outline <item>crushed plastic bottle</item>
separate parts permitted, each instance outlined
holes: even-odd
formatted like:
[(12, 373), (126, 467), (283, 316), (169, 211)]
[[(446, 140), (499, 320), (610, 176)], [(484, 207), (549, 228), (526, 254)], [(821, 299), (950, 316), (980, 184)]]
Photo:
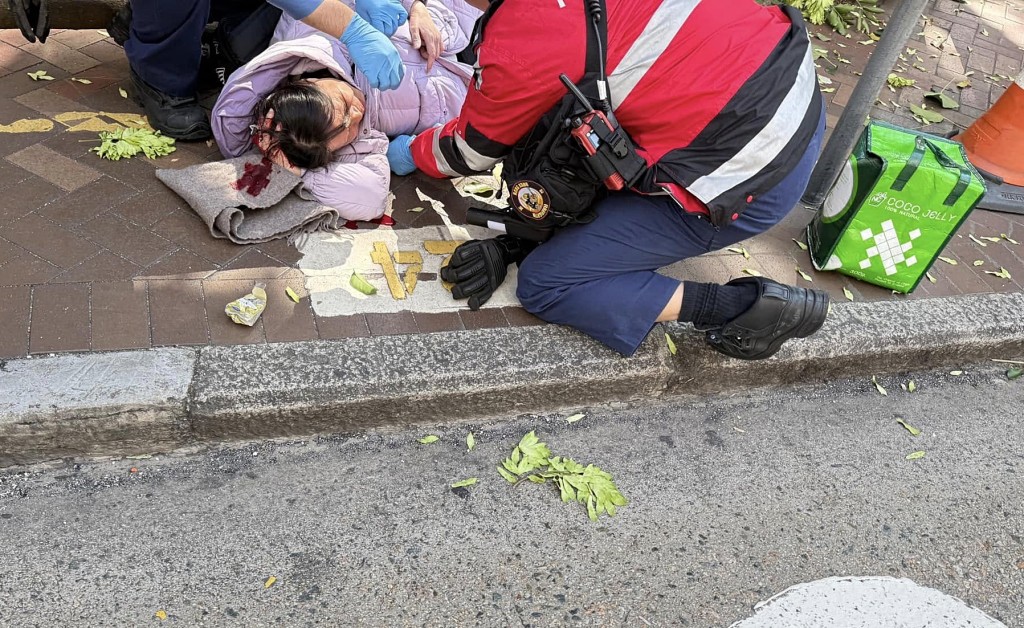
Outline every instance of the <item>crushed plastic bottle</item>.
[(248, 326), (253, 326), (262, 314), (267, 304), (267, 296), (264, 283), (257, 283), (251, 292), (240, 298), (227, 304), (224, 312), (237, 324)]

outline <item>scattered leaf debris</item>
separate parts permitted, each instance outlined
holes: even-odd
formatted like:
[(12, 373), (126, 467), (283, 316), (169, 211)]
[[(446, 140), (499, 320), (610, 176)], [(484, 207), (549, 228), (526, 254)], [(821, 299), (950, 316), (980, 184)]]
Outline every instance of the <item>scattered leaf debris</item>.
[(903, 418), (897, 418), (896, 421), (898, 423), (906, 429), (912, 436), (916, 436), (921, 435), (922, 431), (906, 422)]

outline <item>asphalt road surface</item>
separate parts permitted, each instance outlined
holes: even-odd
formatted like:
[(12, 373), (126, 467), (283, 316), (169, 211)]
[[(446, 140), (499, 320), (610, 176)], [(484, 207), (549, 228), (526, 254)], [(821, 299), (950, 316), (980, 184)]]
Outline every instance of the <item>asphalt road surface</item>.
[[(899, 389), (909, 377), (880, 379), (889, 395), (881, 396), (868, 378), (813, 387), (679, 401), (669, 404), (580, 408), (586, 417), (569, 425), (567, 415), (525, 416), (302, 441), (263, 443), (131, 460), (74, 461), (0, 472), (0, 625), (7, 626), (352, 626), (726, 626), (751, 619), (755, 605), (797, 584), (843, 575), (907, 578), (923, 589), (958, 598), (1006, 626), (1024, 627), (1024, 379), (1007, 382), (1003, 369), (991, 364), (966, 369), (966, 375), (914, 374), (916, 393)], [(525, 482), (513, 489), (494, 468), (531, 429), (556, 453), (608, 470), (629, 502), (615, 517), (591, 522), (578, 504), (562, 504), (550, 487)], [(830, 626), (868, 625), (867, 620), (835, 616)], [(474, 487), (450, 489), (451, 482), (477, 476)], [(935, 626), (968, 625), (954, 613)], [(898, 416), (923, 432), (916, 437), (895, 421)], [(468, 452), (464, 437), (472, 429), (477, 445)], [(430, 445), (416, 441), (429, 433), (441, 438)]]

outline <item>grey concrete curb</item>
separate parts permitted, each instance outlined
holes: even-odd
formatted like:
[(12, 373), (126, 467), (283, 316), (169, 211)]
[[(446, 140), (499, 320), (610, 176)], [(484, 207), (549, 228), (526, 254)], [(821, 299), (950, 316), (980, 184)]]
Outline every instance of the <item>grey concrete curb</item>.
[[(757, 387), (970, 363), (993, 357), (1022, 357), (1024, 350), (1024, 293), (909, 301), (837, 304), (825, 327), (812, 338), (788, 343), (774, 359), (758, 362), (728, 360), (708, 349), (690, 327), (672, 323), (654, 331), (633, 357), (626, 359), (571, 330), (551, 326), (315, 342), (48, 356), (0, 363), (0, 467), (82, 455), (126, 455), (166, 451), (196, 443), (308, 435), (418, 422), (427, 423), (578, 407), (613, 401), (721, 392)], [(678, 355), (670, 355), (663, 334), (670, 333), (678, 347)]]

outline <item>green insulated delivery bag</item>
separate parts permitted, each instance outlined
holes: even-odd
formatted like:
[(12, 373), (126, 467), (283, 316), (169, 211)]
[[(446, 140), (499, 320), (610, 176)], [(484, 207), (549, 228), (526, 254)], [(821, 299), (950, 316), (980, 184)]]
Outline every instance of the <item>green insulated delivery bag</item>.
[(860, 137), (853, 153), (807, 230), (807, 241), (814, 266), (819, 270), (835, 270), (870, 283), (904, 293), (914, 290), (955, 232), (984, 194), (985, 185), (980, 175), (966, 159), (962, 145), (946, 139), (872, 121)]

